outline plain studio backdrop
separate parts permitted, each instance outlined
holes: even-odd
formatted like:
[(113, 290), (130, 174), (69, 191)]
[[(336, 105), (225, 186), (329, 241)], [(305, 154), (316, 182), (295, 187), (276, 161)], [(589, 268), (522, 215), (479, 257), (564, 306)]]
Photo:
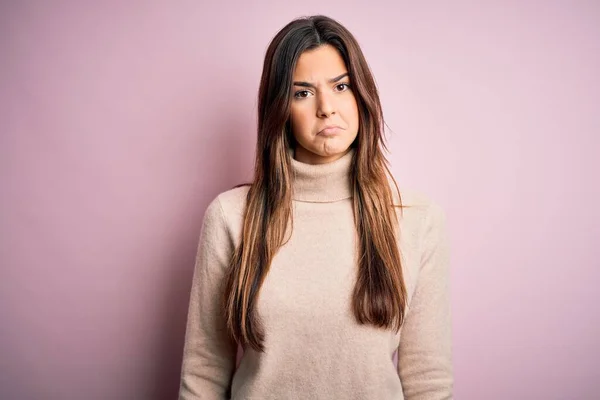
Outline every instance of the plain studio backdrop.
[(443, 1), (295, 2), (238, 2), (165, 1), (156, 2), (3, 1), (0, 6), (0, 398), (8, 400), (51, 399), (172, 399), (177, 397), (188, 300), (198, 237), (205, 206), (220, 192), (251, 179), (256, 135), (256, 99), (264, 52), (273, 35), (290, 20), (301, 15), (324, 14), (339, 20), (356, 36), (375, 75), (389, 129), (390, 163), (401, 185), (425, 192), (446, 209), (452, 249), (452, 307), (456, 398), (466, 400), (497, 399), (592, 400), (600, 393), (600, 211), (599, 177), (600, 165), (600, 3), (592, 1)]

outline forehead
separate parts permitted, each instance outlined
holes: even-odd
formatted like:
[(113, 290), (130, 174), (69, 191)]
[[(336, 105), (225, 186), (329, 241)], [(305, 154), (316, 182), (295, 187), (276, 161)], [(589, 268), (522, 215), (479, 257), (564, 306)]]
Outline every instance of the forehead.
[(293, 76), (295, 80), (313, 81), (330, 79), (347, 71), (344, 61), (337, 49), (330, 45), (323, 45), (314, 49), (304, 51), (301, 55), (296, 65)]

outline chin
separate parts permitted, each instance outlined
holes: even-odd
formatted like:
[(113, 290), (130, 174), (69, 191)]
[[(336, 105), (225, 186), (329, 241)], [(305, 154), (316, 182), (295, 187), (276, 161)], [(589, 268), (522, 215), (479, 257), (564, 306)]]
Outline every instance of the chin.
[(323, 145), (318, 149), (318, 153), (323, 153), (320, 155), (326, 156), (341, 155), (347, 152), (350, 148), (351, 144), (349, 143), (347, 144), (337, 144)]
[(312, 151), (311, 152), (315, 156), (321, 159), (325, 162), (329, 162), (342, 157), (342, 156), (346, 154), (349, 149), (349, 145), (348, 147), (328, 150)]
[(335, 137), (322, 140), (314, 141), (303, 146), (299, 141), (297, 144), (303, 154), (300, 159), (312, 158), (313, 162), (317, 162), (319, 163), (332, 161), (341, 157), (349, 151), (353, 141), (349, 141), (348, 138)]

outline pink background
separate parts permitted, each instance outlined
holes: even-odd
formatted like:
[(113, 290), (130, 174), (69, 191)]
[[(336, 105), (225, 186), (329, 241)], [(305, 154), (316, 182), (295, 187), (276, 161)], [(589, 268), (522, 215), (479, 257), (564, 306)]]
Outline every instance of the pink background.
[(322, 13), (334, 17), (347, 26), (359, 40), (378, 82), (389, 129), (392, 167), (402, 185), (426, 192), (446, 209), (451, 238), (456, 392), (457, 399), (597, 399), (600, 388), (600, 250), (599, 173), (600, 169), (600, 5), (592, 1), (545, 1), (363, 2), (358, 7), (346, 2), (240, 2), (234, 7), (224, 2), (127, 2), (26, 1), (0, 4), (0, 265), (0, 399), (172, 399), (176, 397), (192, 268), (202, 217), (208, 202), (218, 193), (250, 178), (255, 144), (256, 96), (264, 52), (274, 33), (295, 16)]

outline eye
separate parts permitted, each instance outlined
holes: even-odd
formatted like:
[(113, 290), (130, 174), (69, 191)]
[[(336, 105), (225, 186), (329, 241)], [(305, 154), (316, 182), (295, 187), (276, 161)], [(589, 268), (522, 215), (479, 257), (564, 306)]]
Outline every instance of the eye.
[(309, 96), (310, 94), (310, 92), (306, 90), (300, 90), (302, 91), (297, 91), (294, 95), (295, 98), (305, 98)]
[(341, 83), (337, 85), (336, 84), (336, 88), (338, 92), (342, 92), (350, 88), (350, 85), (346, 83)]

